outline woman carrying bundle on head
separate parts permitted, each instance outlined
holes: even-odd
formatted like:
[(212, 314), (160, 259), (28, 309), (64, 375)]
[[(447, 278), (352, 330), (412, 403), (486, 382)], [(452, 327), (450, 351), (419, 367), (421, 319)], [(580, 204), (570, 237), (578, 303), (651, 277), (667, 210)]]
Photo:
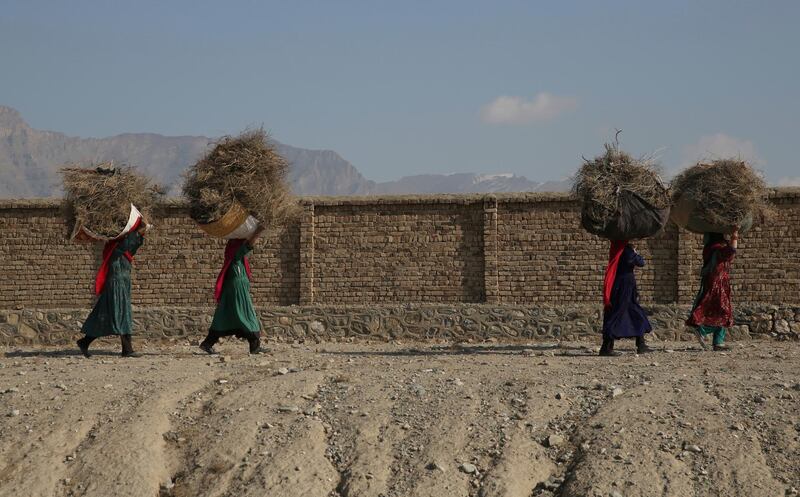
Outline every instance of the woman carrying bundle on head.
[(713, 337), (712, 343), (714, 351), (721, 351), (730, 350), (723, 344), (726, 334), (726, 328), (733, 324), (731, 299), (730, 277), (729, 273), (731, 264), (735, 256), (738, 244), (739, 230), (736, 226), (728, 241), (722, 233), (708, 233), (704, 234), (703, 266), (700, 273), (701, 277), (700, 288), (686, 324), (695, 328), (695, 333), (703, 349), (707, 349), (705, 338), (710, 333)]
[(215, 295), (218, 304), (208, 335), (200, 345), (201, 349), (210, 354), (214, 353), (213, 347), (221, 337), (232, 335), (249, 340), (251, 353), (260, 353), (260, 324), (250, 296), (250, 269), (247, 257), (260, 233), (267, 228), (278, 234), (298, 211), (287, 180), (289, 162), (277, 152), (276, 145), (262, 129), (244, 132), (234, 137), (224, 137), (202, 158), (187, 170), (183, 191), (189, 202), (189, 216), (210, 236), (228, 239), (223, 267), (217, 280)]
[(714, 351), (723, 351), (728, 349), (723, 345), (727, 329), (733, 324), (729, 270), (737, 252), (739, 235), (771, 217), (773, 209), (768, 200), (769, 191), (762, 175), (746, 162), (738, 158), (724, 158), (706, 162), (700, 162), (678, 174), (672, 181), (673, 219), (675, 223), (691, 232), (704, 235), (704, 243), (700, 287), (686, 324), (692, 327), (702, 347), (707, 349), (705, 336), (713, 335), (712, 343)]
[(635, 338), (637, 350), (639, 354), (651, 352), (645, 341), (644, 335), (653, 330), (645, 312), (640, 305), (634, 271), (635, 267), (643, 267), (645, 263), (644, 258), (625, 240), (613, 240), (610, 247), (609, 260), (605, 273), (603, 298), (604, 302), (603, 325), (603, 340), (599, 355), (604, 356), (615, 356), (620, 354), (614, 351), (614, 340), (621, 338)]
[(102, 262), (95, 279), (95, 294), (100, 297), (82, 327), (85, 336), (76, 342), (84, 357), (90, 357), (89, 346), (96, 338), (111, 335), (120, 335), (123, 357), (137, 357), (141, 355), (133, 351), (132, 342), (131, 273), (133, 259), (137, 251), (144, 241), (144, 235), (149, 225), (140, 217), (131, 230), (122, 237), (106, 242), (103, 251)]
[(215, 354), (213, 347), (221, 337), (234, 336), (249, 341), (249, 354), (259, 354), (266, 351), (260, 347), (260, 334), (261, 326), (254, 308), (250, 292), (250, 284), (251, 272), (247, 256), (252, 250), (255, 242), (263, 231), (263, 227), (259, 227), (249, 239), (229, 239), (225, 248), (223, 266), (218, 276), (215, 288), (215, 298), (217, 302), (217, 307), (207, 336), (200, 345), (201, 349), (209, 354)]
[(652, 351), (645, 343), (644, 335), (652, 330), (645, 312), (640, 305), (634, 270), (645, 265), (644, 259), (627, 241), (647, 238), (657, 235), (663, 228), (668, 220), (670, 205), (669, 194), (659, 175), (660, 168), (648, 158), (636, 159), (620, 149), (616, 140), (614, 144), (606, 144), (605, 153), (590, 160), (586, 159), (576, 175), (573, 190), (581, 203), (581, 225), (590, 233), (609, 240), (611, 245), (603, 286), (603, 318), (601, 356), (618, 355), (614, 350), (614, 341), (619, 338), (635, 338), (638, 354)]

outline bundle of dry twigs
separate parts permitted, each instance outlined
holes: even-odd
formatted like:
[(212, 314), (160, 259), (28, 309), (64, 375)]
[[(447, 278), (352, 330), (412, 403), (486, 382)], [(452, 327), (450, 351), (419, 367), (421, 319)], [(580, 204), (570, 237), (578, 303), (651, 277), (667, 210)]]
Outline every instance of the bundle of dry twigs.
[(605, 153), (591, 160), (586, 159), (574, 179), (573, 192), (581, 201), (584, 214), (595, 221), (600, 222), (619, 214), (619, 193), (624, 190), (635, 193), (657, 209), (665, 209), (671, 204), (667, 188), (660, 178), (660, 170), (652, 160), (645, 158), (635, 159), (629, 154), (619, 149), (618, 144), (605, 144)]
[(60, 169), (63, 183), (64, 197), (64, 213), (72, 231), (77, 223), (104, 237), (111, 238), (118, 236), (125, 227), (129, 219), (132, 203), (146, 217), (163, 193), (162, 188), (155, 184), (147, 177), (137, 173), (129, 166), (115, 167), (111, 162), (87, 167), (68, 166)]
[(764, 180), (746, 161), (739, 159), (721, 159), (708, 162), (701, 162), (683, 171), (672, 180), (671, 185), (673, 202), (677, 205), (684, 199), (691, 199), (694, 208), (691, 216), (721, 232), (726, 232), (745, 223), (763, 222), (770, 214), (771, 208), (767, 202), (768, 190)]
[(239, 203), (265, 227), (283, 224), (295, 214), (297, 208), (286, 179), (289, 164), (278, 152), (263, 129), (245, 131), (236, 137), (223, 137), (206, 156), (200, 160), (187, 171), (183, 192), (190, 202), (190, 215), (197, 223), (206, 224), (219, 220), (231, 207), (234, 201)]

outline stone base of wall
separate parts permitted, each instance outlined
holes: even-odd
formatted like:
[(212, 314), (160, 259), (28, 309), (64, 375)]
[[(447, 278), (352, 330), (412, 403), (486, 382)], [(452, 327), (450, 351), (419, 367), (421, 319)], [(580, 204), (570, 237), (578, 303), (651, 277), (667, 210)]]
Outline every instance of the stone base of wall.
[[(602, 326), (602, 312), (599, 306), (542, 306), (532, 307), (480, 304), (452, 304), (446, 305), (407, 304), (403, 305), (347, 306), (292, 306), (259, 308), (264, 334), (271, 340), (286, 341), (355, 341), (359, 340), (448, 341), (477, 341), (596, 340)], [(88, 309), (17, 309), (0, 311), (0, 345), (69, 344), (79, 337), (81, 325), (88, 314)], [(199, 340), (204, 336), (210, 323), (213, 308), (151, 308), (134, 308), (134, 335), (156, 341)], [(754, 338), (797, 339), (800, 335), (800, 306), (754, 304), (736, 308), (736, 325), (731, 328), (729, 338), (736, 340)], [(691, 339), (693, 335), (685, 329), (683, 322), (689, 310), (687, 306), (670, 305), (647, 307), (655, 331), (660, 339), (671, 340)]]

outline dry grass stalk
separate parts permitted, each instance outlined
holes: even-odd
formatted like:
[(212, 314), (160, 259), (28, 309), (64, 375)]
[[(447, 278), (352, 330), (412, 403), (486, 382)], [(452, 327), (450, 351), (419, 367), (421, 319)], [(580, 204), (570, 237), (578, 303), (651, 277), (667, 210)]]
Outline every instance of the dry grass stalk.
[(236, 137), (223, 137), (206, 156), (200, 160), (187, 171), (183, 191), (190, 203), (190, 215), (197, 223), (206, 224), (218, 220), (229, 210), (234, 201), (238, 202), (266, 228), (284, 224), (297, 213), (297, 207), (286, 179), (289, 164), (278, 152), (263, 129), (245, 131)]
[(697, 205), (696, 215), (708, 224), (724, 227), (740, 226), (751, 215), (754, 222), (762, 222), (771, 215), (772, 208), (767, 202), (768, 190), (764, 179), (745, 161), (738, 159), (720, 159), (709, 162), (700, 162), (677, 175), (671, 182), (673, 202), (685, 196), (695, 201)]
[(670, 198), (666, 187), (660, 177), (660, 170), (652, 160), (645, 158), (636, 159), (629, 154), (619, 149), (618, 144), (605, 144), (605, 153), (590, 160), (584, 158), (584, 163), (576, 175), (573, 186), (573, 192), (583, 204), (582, 208), (589, 217), (598, 221), (607, 219), (617, 213), (619, 193), (623, 190), (632, 191), (657, 208), (662, 209), (670, 206)]
[(130, 213), (130, 204), (134, 204), (146, 218), (155, 204), (163, 194), (163, 189), (146, 176), (139, 174), (132, 168), (128, 166), (115, 167), (112, 163), (102, 163), (88, 167), (67, 166), (60, 169), (63, 183), (64, 197), (63, 209), (70, 231), (79, 223), (101, 236), (109, 238), (116, 237), (126, 226)]

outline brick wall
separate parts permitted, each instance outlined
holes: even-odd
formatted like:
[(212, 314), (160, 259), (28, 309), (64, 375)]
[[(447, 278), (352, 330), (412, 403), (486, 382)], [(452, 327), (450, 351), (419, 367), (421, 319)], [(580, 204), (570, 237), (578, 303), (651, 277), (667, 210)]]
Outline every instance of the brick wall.
[(336, 304), (356, 304), (364, 302), (482, 302), (484, 298), (483, 219), (482, 204), (461, 204), (457, 203), (431, 204), (402, 202), (358, 205), (328, 203), (315, 207), (314, 224), (314, 273), (313, 280), (315, 301)]
[[(476, 303), (532, 305), (586, 304), (598, 301), (608, 243), (584, 232), (579, 226), (578, 206), (569, 196), (554, 194), (506, 194), (339, 198), (304, 198), (302, 216), (293, 224), (262, 239), (251, 260), (255, 275), (253, 294), (258, 306), (301, 305), (354, 305), (412, 303)], [(0, 202), (0, 309), (30, 308), (41, 309), (89, 308), (92, 303), (91, 287), (100, 252), (99, 247), (69, 243), (56, 201), (45, 200)], [(213, 305), (211, 292), (222, 258), (223, 242), (208, 237), (192, 224), (182, 203), (166, 203), (162, 208), (154, 231), (136, 257), (134, 276), (134, 304), (143, 306), (206, 307)], [(744, 236), (734, 268), (734, 298), (739, 303), (800, 304), (800, 191), (785, 189), (772, 194), (777, 213), (773, 221)], [(649, 263), (638, 275), (642, 300), (648, 304), (688, 304), (696, 291), (701, 237), (670, 226), (659, 236), (636, 244)]]
[[(498, 264), (500, 301), (511, 303), (585, 303), (587, 299), (599, 299), (602, 278), (608, 259), (608, 242), (589, 234), (580, 228), (580, 207), (568, 197), (553, 197), (543, 200), (533, 196), (525, 202), (515, 198), (508, 202), (500, 202), (498, 221)], [(677, 272), (678, 228), (670, 224), (664, 231), (654, 238), (633, 243), (646, 259), (646, 266), (638, 272), (637, 279), (643, 302), (660, 304), (675, 302), (677, 291)]]
[[(93, 301), (92, 292), (95, 272), (100, 261), (102, 246), (67, 242), (67, 231), (55, 201), (6, 201), (0, 205), (0, 309), (21, 306), (40, 309), (90, 307)], [(133, 300), (135, 305), (180, 306), (208, 306), (213, 304), (212, 290), (223, 256), (224, 242), (205, 236), (188, 217), (187, 211), (181, 204), (167, 203), (157, 214), (157, 228), (148, 235), (143, 246), (136, 255), (133, 276)], [(267, 235), (250, 261), (258, 277), (253, 289), (254, 300), (271, 305), (290, 305), (298, 302), (299, 282), (299, 226), (293, 224), (280, 232)]]

